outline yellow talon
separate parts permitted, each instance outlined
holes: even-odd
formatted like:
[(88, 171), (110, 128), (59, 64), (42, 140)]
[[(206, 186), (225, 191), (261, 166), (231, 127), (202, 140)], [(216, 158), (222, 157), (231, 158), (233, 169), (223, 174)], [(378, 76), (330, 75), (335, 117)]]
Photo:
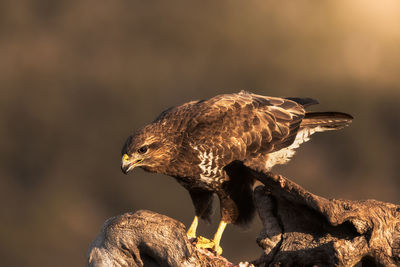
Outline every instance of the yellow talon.
[(211, 240), (201, 236), (197, 237), (195, 246), (198, 248), (206, 249), (210, 249), (216, 252), (217, 255), (221, 255), (223, 251), (221, 247), (217, 244), (216, 244), (214, 240)]
[(196, 237), (196, 231), (198, 223), (198, 218), (196, 215), (187, 233), (187, 234), (190, 238), (197, 238), (196, 239), (195, 244), (196, 248), (210, 249), (214, 250), (217, 254), (217, 255), (221, 255), (223, 251), (220, 245), (220, 241), (225, 228), (227, 224), (226, 222), (222, 221), (221, 221), (212, 241), (202, 236)]

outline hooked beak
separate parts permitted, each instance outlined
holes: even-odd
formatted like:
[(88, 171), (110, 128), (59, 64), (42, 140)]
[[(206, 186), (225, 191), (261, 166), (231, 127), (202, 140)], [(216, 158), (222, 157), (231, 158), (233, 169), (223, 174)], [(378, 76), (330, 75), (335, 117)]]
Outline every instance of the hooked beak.
[(124, 154), (122, 158), (121, 165), (121, 169), (124, 174), (128, 174), (128, 172), (129, 172), (137, 166), (143, 159), (132, 159), (126, 154)]

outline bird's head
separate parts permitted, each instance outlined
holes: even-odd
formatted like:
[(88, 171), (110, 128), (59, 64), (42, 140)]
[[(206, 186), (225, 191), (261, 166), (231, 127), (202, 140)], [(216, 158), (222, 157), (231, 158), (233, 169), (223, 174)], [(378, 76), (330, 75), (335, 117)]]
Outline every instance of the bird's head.
[(128, 137), (121, 151), (122, 156), (121, 167), (122, 171), (126, 174), (136, 167), (140, 167), (148, 171), (155, 172), (162, 172), (163, 169), (167, 167), (172, 157), (172, 152), (168, 140), (162, 138), (161, 134), (154, 133), (149, 129), (145, 128)]

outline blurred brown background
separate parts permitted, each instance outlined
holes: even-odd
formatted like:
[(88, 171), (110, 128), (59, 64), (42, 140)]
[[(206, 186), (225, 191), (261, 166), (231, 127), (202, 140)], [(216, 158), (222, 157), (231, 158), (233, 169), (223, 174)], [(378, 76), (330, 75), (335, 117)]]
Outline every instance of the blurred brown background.
[[(125, 177), (120, 170), (120, 149), (129, 133), (149, 122), (164, 109), (194, 99), (208, 98), (221, 93), (235, 92), (245, 89), (264, 95), (314, 97), (322, 103), (312, 110), (350, 112), (355, 118), (353, 125), (345, 130), (317, 135), (300, 149), (291, 164), (277, 170), (313, 192), (328, 197), (356, 199), (371, 198), (398, 203), (400, 199), (400, 1), (388, 1), (181, 1), (177, 2), (72, 0), (66, 1), (40, 0), (0, 1), (0, 194), (1, 206), (0, 229), (0, 256), (3, 266), (84, 266), (88, 247), (107, 218), (129, 211), (148, 209), (176, 218), (188, 225), (194, 216), (189, 194), (171, 178), (138, 170)], [(254, 241), (260, 227), (257, 217), (251, 229), (245, 230), (230, 225), (222, 241), (225, 256), (235, 261), (256, 258), (261, 252)], [(219, 208), (213, 225), (200, 227), (201, 234), (210, 236), (217, 226)]]

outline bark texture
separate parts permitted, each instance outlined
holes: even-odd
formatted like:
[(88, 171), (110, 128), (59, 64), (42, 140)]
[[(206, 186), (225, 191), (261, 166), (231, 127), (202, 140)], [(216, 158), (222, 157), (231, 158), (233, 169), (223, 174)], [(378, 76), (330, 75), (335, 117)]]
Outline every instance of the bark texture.
[(255, 261), (258, 265), (265, 266), (400, 266), (400, 206), (374, 200), (356, 201), (333, 199), (328, 199), (314, 195), (293, 182), (280, 175), (270, 174), (259, 174), (258, 179), (265, 185), (256, 188), (254, 195), (258, 211), (264, 227), (257, 240), (259, 245), (264, 249), (264, 256)]
[[(312, 194), (293, 182), (280, 175), (256, 173), (257, 177), (265, 185), (255, 188), (254, 197), (258, 212), (264, 226), (257, 240), (264, 254), (258, 259), (251, 262), (258, 266), (400, 266), (400, 206), (375, 200), (355, 201), (323, 198)], [(230, 262), (207, 251), (195, 248), (187, 238), (184, 224), (163, 215), (143, 210), (135, 213), (127, 213), (107, 220), (99, 234), (90, 247), (88, 255), (88, 266), (233, 266)], [(249, 266), (249, 263), (244, 263), (240, 266)]]
[(185, 226), (181, 223), (164, 215), (145, 210), (141, 210), (134, 213), (128, 213), (108, 219), (104, 224), (101, 231), (91, 245), (89, 249), (87, 265), (91, 267), (146, 266), (230, 266), (229, 262), (221, 257), (214, 256), (213, 253), (196, 249), (187, 238)]

